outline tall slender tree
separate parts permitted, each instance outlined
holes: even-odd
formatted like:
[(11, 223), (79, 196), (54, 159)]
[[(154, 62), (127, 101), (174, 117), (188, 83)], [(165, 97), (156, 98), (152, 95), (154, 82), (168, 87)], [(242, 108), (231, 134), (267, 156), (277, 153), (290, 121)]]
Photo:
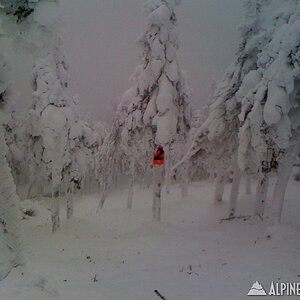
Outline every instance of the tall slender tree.
[(4, 124), (6, 121), (7, 116), (5, 112), (9, 99), (9, 76), (8, 63), (4, 56), (0, 54), (0, 166), (1, 164), (0, 173), (0, 258), (1, 256), (0, 265), (0, 280), (6, 277), (13, 267), (23, 264), (23, 257), (20, 230), (19, 199), (16, 193), (16, 187), (6, 158), (8, 150), (4, 136)]
[[(127, 169), (131, 174), (131, 178), (143, 176), (148, 173), (152, 153), (157, 145), (161, 145), (166, 149), (167, 159), (170, 163), (175, 155), (171, 149), (179, 149), (172, 146), (178, 143), (184, 144), (189, 129), (190, 115), (188, 98), (189, 92), (184, 74), (180, 69), (176, 55), (179, 45), (176, 29), (177, 19), (175, 13), (175, 7), (181, 1), (167, 0), (150, 0), (145, 3), (146, 29), (137, 40), (138, 45), (142, 48), (141, 63), (130, 78), (131, 88), (123, 96), (122, 100), (117, 110), (115, 120), (111, 134), (103, 150), (109, 157), (103, 160), (120, 164), (120, 159), (125, 157), (128, 161)], [(119, 150), (124, 154), (115, 155)]]
[[(208, 118), (200, 128), (194, 138), (186, 159), (190, 159), (195, 156), (208, 155), (215, 161), (219, 158), (215, 149), (219, 149), (223, 160), (227, 159), (223, 165), (233, 169), (230, 158), (237, 156), (237, 161), (239, 168), (234, 167), (236, 175), (230, 200), (231, 205), (230, 217), (234, 214), (238, 188), (239, 172), (258, 177), (255, 213), (263, 220), (268, 186), (269, 175), (276, 175), (278, 179), (273, 198), (273, 208), (276, 212), (278, 220), (281, 213), (284, 194), (288, 180), (288, 172), (291, 168), (291, 158), (298, 143), (299, 129), (299, 48), (299, 1), (289, 0), (284, 2), (268, 1), (252, 1), (246, 0), (244, 3), (246, 18), (241, 30), (242, 40), (236, 61), (227, 71), (224, 78), (217, 87), (210, 108)], [(219, 184), (223, 186), (223, 180), (218, 180)], [(237, 154), (234, 148), (238, 147)], [(289, 167), (285, 167), (288, 162)]]

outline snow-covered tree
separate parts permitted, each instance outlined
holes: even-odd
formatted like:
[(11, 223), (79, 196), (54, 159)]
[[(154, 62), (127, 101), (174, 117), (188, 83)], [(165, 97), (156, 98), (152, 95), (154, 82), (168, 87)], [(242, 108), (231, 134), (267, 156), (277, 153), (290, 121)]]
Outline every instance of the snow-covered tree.
[(1, 2), (2, 8), (6, 14), (11, 15), (12, 15), (16, 18), (16, 22), (19, 23), (23, 21), (27, 17), (31, 14), (33, 13), (35, 5), (40, 0), (4, 0), (2, 1)]
[(94, 167), (94, 158), (95, 152), (98, 147), (98, 135), (91, 127), (88, 123), (82, 120), (77, 99), (69, 97), (67, 91), (68, 82), (67, 75), (68, 65), (65, 54), (63, 50), (61, 38), (57, 37), (53, 52), (48, 55), (45, 59), (38, 60), (34, 66), (32, 84), (34, 90), (32, 107), (29, 113), (28, 140), (28, 153), (33, 154), (27, 158), (32, 170), (31, 188), (35, 185), (41, 188), (45, 186), (45, 182), (52, 185), (54, 198), (53, 203), (53, 229), (56, 230), (58, 225), (54, 225), (58, 222), (59, 209), (58, 200), (59, 193), (65, 193), (67, 197), (67, 218), (71, 217), (73, 213), (73, 204), (72, 195), (75, 189), (80, 189), (83, 182), (88, 182), (95, 172)]
[[(278, 168), (278, 184), (275, 189), (273, 199), (275, 210), (278, 214), (282, 205), (284, 192), (287, 182), (287, 171), (280, 171), (286, 165), (285, 161), (292, 162), (288, 158), (293, 149), (298, 142), (298, 126), (299, 70), (299, 3), (293, 0), (281, 2), (275, 1), (248, 1), (244, 1), (246, 16), (245, 22), (241, 29), (242, 40), (236, 61), (228, 69), (223, 80), (217, 86), (212, 102), (209, 108), (209, 116), (197, 133), (185, 159), (190, 159), (196, 156), (210, 157), (220, 165), (223, 170), (234, 170), (233, 186), (230, 201), (230, 216), (234, 215), (240, 175), (240, 171), (248, 175), (259, 175), (256, 196), (256, 214), (263, 218), (268, 186), (268, 177), (272, 171), (276, 174)], [(222, 196), (224, 185), (220, 170), (217, 179), (216, 197)], [(233, 158), (234, 165), (230, 164)]]
[(7, 157), (10, 168), (11, 168), (13, 177), (16, 184), (17, 185), (22, 182), (24, 182), (24, 177), (28, 174), (26, 165), (25, 164), (24, 148), (25, 144), (24, 137), (24, 122), (23, 117), (19, 115), (13, 110), (9, 113), (9, 117), (4, 125), (5, 133), (5, 138), (9, 151)]
[(0, 258), (0, 280), (7, 276), (11, 269), (23, 263), (20, 230), (19, 199), (16, 193), (16, 189), (6, 157), (8, 152), (8, 148), (4, 138), (4, 124), (7, 120), (6, 119), (5, 109), (9, 100), (8, 64), (3, 55), (0, 55), (0, 166), (1, 164), (0, 173)]
[[(171, 151), (173, 143), (184, 143), (189, 128), (190, 114), (188, 100), (189, 90), (186, 84), (185, 74), (180, 69), (176, 55), (179, 45), (176, 29), (177, 20), (174, 10), (179, 1), (169, 0), (150, 0), (145, 3), (146, 29), (137, 40), (138, 45), (142, 48), (141, 63), (130, 78), (131, 88), (125, 92), (117, 111), (112, 131), (105, 144), (102, 153), (109, 156), (101, 160), (124, 165), (127, 164), (131, 178), (142, 177), (149, 174), (151, 157), (156, 145), (162, 145), (167, 153), (167, 160), (171, 161), (173, 153)], [(128, 161), (120, 162), (121, 158)]]
[[(226, 181), (230, 173), (233, 169), (234, 157), (237, 148), (238, 140), (239, 121), (238, 116), (240, 112), (240, 106), (236, 99), (235, 95), (241, 83), (241, 78), (242, 74), (248, 72), (251, 66), (248, 62), (253, 59), (250, 57), (244, 57), (241, 48), (239, 56), (233, 64), (228, 69), (225, 74), (223, 79), (218, 83), (212, 99), (209, 103), (207, 118), (200, 127), (193, 135), (191, 145), (185, 156), (175, 167), (176, 168), (184, 161), (189, 160), (193, 162), (200, 162), (201, 169), (204, 161), (208, 168), (209, 172), (217, 172), (216, 180), (215, 201), (221, 201)], [(232, 206), (230, 215), (234, 214), (235, 208)], [(234, 194), (232, 200), (238, 195)]]
[[(266, 183), (271, 172), (278, 176), (273, 196), (273, 221), (280, 219), (285, 191), (290, 173), (294, 154), (299, 142), (299, 112), (300, 52), (299, 48), (300, 40), (300, 5), (298, 1), (291, 0), (283, 2), (270, 1), (269, 5), (261, 8), (261, 24), (259, 32), (248, 41), (248, 48), (256, 49), (259, 53), (256, 63), (256, 68), (251, 73), (244, 77), (239, 99), (242, 105), (240, 117), (242, 124), (240, 131), (239, 163), (242, 170), (247, 168), (247, 157), (250, 152), (254, 153), (254, 160), (259, 168)], [(262, 218), (264, 214), (265, 197), (261, 197), (257, 203), (256, 211)]]
[[(209, 177), (209, 173), (210, 167), (206, 160), (203, 160), (202, 157), (198, 156), (193, 159), (189, 161), (188, 167), (188, 171), (189, 177), (191, 181), (199, 181)], [(191, 123), (191, 128), (189, 132), (189, 141), (192, 141), (195, 135), (206, 119), (207, 115), (207, 111), (204, 108), (200, 109), (193, 110), (192, 114)], [(210, 172), (212, 173), (210, 177), (214, 177), (214, 172)]]
[[(0, 161), (1, 166), (0, 171), (0, 221), (1, 225), (0, 236), (0, 250), (1, 254), (0, 269), (0, 280), (4, 278), (10, 271), (14, 267), (23, 264), (22, 251), (20, 233), (19, 199), (16, 193), (16, 189), (7, 160), (8, 150), (4, 136), (4, 129), (3, 125), (9, 122), (5, 113), (8, 104), (11, 100), (11, 97), (14, 92), (9, 83), (8, 68), (9, 55), (4, 55), (2, 45), (7, 43), (14, 38), (14, 33), (20, 29), (17, 23), (20, 23), (29, 17), (34, 12), (35, 4), (39, 1), (9, 0), (3, 0), (0, 4), (0, 42), (1, 46), (0, 61)], [(24, 34), (24, 27), (21, 30)]]
[(57, 75), (55, 62), (50, 55), (47, 58), (37, 61), (34, 67), (32, 84), (34, 89), (33, 96), (33, 103), (30, 112), (31, 127), (30, 136), (30, 143), (29, 148), (32, 152), (32, 158), (34, 170), (33, 179), (38, 179), (52, 184), (52, 192), (54, 197), (53, 202), (52, 212), (53, 232), (59, 227), (59, 192), (61, 188), (63, 171), (69, 163), (68, 130), (68, 117), (72, 117), (72, 112), (70, 112), (70, 100), (63, 90), (59, 79)]
[[(95, 156), (103, 142), (104, 136), (100, 136), (106, 132), (97, 132), (92, 126), (92, 125), (80, 118), (80, 115), (76, 115), (76, 120), (70, 129), (68, 135), (70, 146), (71, 154), (70, 158), (71, 162), (69, 168), (66, 170), (70, 173), (69, 175), (71, 182), (76, 183), (77, 188), (83, 188), (85, 193), (86, 192), (91, 189), (91, 184), (96, 183), (95, 179)], [(99, 131), (104, 128), (97, 128)], [(100, 123), (98, 121), (98, 126), (100, 127)]]
[[(87, 145), (92, 147), (94, 137), (88, 132), (89, 128), (80, 121), (79, 116), (78, 106), (74, 99), (69, 96), (66, 89), (68, 85), (68, 80), (67, 76), (68, 64), (60, 36), (56, 36), (54, 40), (53, 50), (49, 52), (47, 57), (39, 60), (35, 63), (32, 77), (33, 97), (33, 103), (29, 114), (30, 118), (28, 129), (29, 141), (28, 150), (32, 155), (29, 159), (29, 163), (32, 169), (32, 176), (31, 187), (35, 184), (42, 188), (45, 181), (52, 184), (52, 192), (54, 197), (52, 211), (53, 231), (57, 230), (59, 223), (59, 192), (64, 191), (62, 187), (64, 182), (67, 192), (72, 192), (74, 185), (79, 188), (82, 178), (87, 175), (87, 170), (91, 163), (87, 159), (89, 152)], [(72, 216), (72, 201), (68, 197), (68, 217)]]
[(259, 21), (260, 1), (246, 1), (247, 14), (246, 25), (241, 28), (242, 41), (240, 45), (236, 60), (227, 70), (223, 78), (217, 85), (213, 95), (212, 99), (209, 103), (208, 116), (201, 126), (193, 136), (191, 146), (185, 157), (182, 161), (188, 160), (197, 160), (201, 159), (207, 162), (210, 170), (217, 173), (216, 181), (215, 200), (221, 201), (226, 181), (230, 173), (235, 169), (234, 182), (234, 186), (230, 198), (231, 202), (229, 215), (234, 216), (236, 208), (236, 201), (238, 194), (238, 181), (240, 177), (239, 170), (236, 166), (236, 162), (240, 121), (238, 117), (241, 111), (241, 105), (236, 96), (236, 94), (240, 87), (243, 79), (251, 70), (256, 68), (257, 53), (256, 49), (248, 49), (247, 41), (258, 32), (260, 23)]

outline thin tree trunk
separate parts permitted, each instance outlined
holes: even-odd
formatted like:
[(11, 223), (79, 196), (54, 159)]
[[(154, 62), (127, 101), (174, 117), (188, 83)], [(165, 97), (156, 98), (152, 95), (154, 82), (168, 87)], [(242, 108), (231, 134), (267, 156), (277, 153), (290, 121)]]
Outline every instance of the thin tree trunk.
[(230, 196), (229, 214), (229, 218), (230, 218), (234, 217), (236, 213), (236, 209), (237, 201), (239, 193), (239, 189), (241, 178), (241, 173), (237, 163), (237, 161), (235, 161), (234, 164), (235, 164), (234, 168), (234, 172), (232, 186)]
[(170, 193), (171, 179), (171, 173), (170, 175), (171, 168), (170, 151), (170, 145), (166, 146), (165, 161), (166, 159), (165, 168), (165, 177), (166, 189), (166, 193), (168, 194)]
[(163, 167), (158, 166), (154, 166), (153, 175), (153, 208), (152, 206), (153, 218), (154, 220), (159, 221), (161, 220), (161, 193), (162, 185), (163, 171)]
[(34, 185), (34, 180), (33, 182), (31, 181), (29, 185), (29, 187), (27, 193), (27, 197), (25, 198), (30, 199), (31, 198), (32, 190), (32, 189)]
[(59, 203), (59, 192), (58, 188), (54, 188), (53, 192), (52, 201), (51, 211), (52, 227), (52, 231), (53, 233), (57, 231), (58, 230), (60, 226), (59, 209), (60, 208)]
[(60, 225), (60, 189), (62, 182), (61, 172), (62, 172), (61, 160), (62, 154), (62, 143), (61, 139), (57, 136), (55, 138), (55, 148), (50, 150), (54, 151), (53, 152), (52, 165), (52, 202), (51, 211), (52, 227), (52, 231), (53, 233), (57, 231), (59, 229)]
[(186, 200), (188, 197), (188, 175), (187, 166), (185, 165), (183, 165), (181, 173), (181, 183), (180, 181), (181, 187), (181, 195), (183, 200)]
[(246, 180), (246, 193), (247, 195), (251, 195), (252, 188), (251, 181), (251, 180), (252, 179), (248, 178)]
[(107, 185), (105, 183), (103, 190), (101, 198), (98, 206), (96, 212), (97, 213), (103, 208), (105, 201), (108, 195)]
[(265, 206), (268, 189), (269, 181), (268, 173), (262, 173), (264, 174), (260, 174), (260, 177), (258, 181), (256, 192), (256, 200), (255, 215), (259, 216), (263, 221)]
[(128, 193), (127, 202), (127, 209), (132, 209), (133, 197), (133, 181), (131, 178), (131, 180)]
[(272, 209), (271, 207), (272, 215), (272, 220), (273, 224), (275, 223), (279, 223), (281, 219), (284, 201), (284, 197), (291, 173), (293, 165), (293, 157), (292, 153), (288, 152), (285, 156), (280, 163), (278, 171), (278, 174), (276, 183), (273, 194)]
[(130, 182), (128, 194), (127, 199), (127, 209), (132, 209), (133, 197), (133, 192), (134, 180), (134, 176), (135, 168), (134, 170), (135, 165), (133, 159), (132, 159), (130, 163)]
[(214, 201), (217, 202), (221, 202), (222, 200), (225, 187), (225, 177), (223, 173), (218, 173), (215, 182), (215, 186)]
[(69, 219), (73, 217), (73, 209), (74, 205), (73, 203), (74, 189), (74, 185), (72, 181), (67, 189), (66, 195), (67, 201), (67, 219)]

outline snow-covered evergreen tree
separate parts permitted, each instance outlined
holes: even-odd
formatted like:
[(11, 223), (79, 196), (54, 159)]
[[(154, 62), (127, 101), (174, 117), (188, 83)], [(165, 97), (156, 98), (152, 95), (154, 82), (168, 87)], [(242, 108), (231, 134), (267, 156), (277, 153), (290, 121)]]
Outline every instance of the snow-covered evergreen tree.
[(5, 13), (9, 15), (13, 15), (16, 19), (16, 22), (19, 23), (23, 21), (27, 17), (31, 14), (33, 13), (35, 5), (40, 0), (4, 0), (2, 1), (1, 2), (2, 8)]
[[(246, 16), (245, 22), (241, 29), (242, 40), (236, 61), (228, 69), (223, 80), (218, 85), (209, 108), (209, 116), (196, 134), (191, 147), (185, 159), (190, 159), (196, 156), (209, 157), (220, 165), (223, 170), (218, 171), (216, 197), (220, 196), (224, 187), (224, 183), (222, 179), (224, 170), (235, 170), (234, 181), (240, 179), (239, 170), (248, 175), (259, 175), (256, 196), (256, 214), (263, 218), (268, 186), (268, 178), (271, 171), (276, 171), (279, 165), (278, 181), (282, 191), (286, 189), (287, 180), (281, 180), (280, 171), (280, 160), (285, 161), (284, 157), (289, 156), (298, 140), (298, 121), (299, 75), (299, 2), (292, 0), (282, 2), (274, 1), (244, 1)], [(236, 199), (238, 190), (236, 182), (231, 195), (231, 207), (230, 216), (234, 216)], [(278, 192), (276, 187), (273, 198), (274, 203), (281, 203), (275, 210), (278, 214), (281, 209), (277, 209), (282, 205), (284, 192)], [(236, 156), (239, 168), (235, 167)], [(234, 158), (234, 165), (230, 164)], [(281, 176), (288, 178), (285, 174)]]
[[(283, 2), (269, 1), (269, 6), (265, 5), (261, 9), (261, 23), (259, 32), (248, 41), (248, 48), (256, 49), (259, 53), (256, 63), (256, 69), (243, 78), (242, 90), (238, 92), (242, 106), (240, 117), (242, 124), (240, 131), (239, 163), (242, 170), (246, 167), (248, 154), (254, 151), (254, 159), (265, 182), (270, 173), (278, 174), (278, 178), (273, 197), (273, 214), (277, 215), (276, 219), (280, 220), (284, 195), (292, 165), (293, 156), (299, 141), (299, 89), (300, 72), (299, 57), (300, 53), (299, 48), (300, 40), (299, 35), (300, 29), (300, 5), (298, 1), (291, 0)], [(257, 204), (257, 212), (262, 218), (264, 213), (265, 200), (263, 196)]]
[(16, 189), (6, 157), (8, 152), (8, 148), (4, 138), (4, 128), (3, 126), (6, 121), (5, 109), (9, 100), (8, 64), (3, 55), (0, 55), (0, 166), (1, 164), (0, 173), (0, 258), (0, 280), (7, 276), (11, 269), (23, 263), (20, 230), (19, 199), (16, 193)]
[(61, 187), (63, 171), (69, 163), (68, 131), (69, 127), (68, 121), (70, 117), (72, 118), (72, 110), (70, 113), (70, 100), (62, 88), (61, 83), (57, 75), (55, 62), (50, 55), (47, 58), (37, 61), (34, 67), (32, 84), (34, 89), (33, 96), (33, 104), (30, 112), (31, 124), (30, 141), (31, 143), (29, 147), (32, 152), (32, 157), (34, 169), (33, 179), (43, 180), (45, 182), (51, 183), (52, 187), (52, 192), (54, 197), (52, 211), (53, 231), (57, 230), (59, 223), (59, 192)]
[[(0, 161), (1, 159), (0, 178), (1, 182), (0, 187), (0, 218), (1, 222), (0, 239), (0, 250), (1, 254), (0, 269), (0, 280), (4, 278), (10, 271), (14, 267), (23, 264), (22, 251), (20, 233), (19, 199), (16, 193), (16, 189), (7, 160), (8, 150), (4, 136), (4, 129), (3, 125), (9, 122), (5, 113), (13, 91), (9, 83), (8, 74), (9, 55), (5, 56), (1, 47), (0, 60)], [(20, 23), (33, 13), (35, 6), (38, 0), (31, 1), (19, 0), (3, 0), (0, 4), (0, 44), (8, 42), (13, 37), (14, 33), (21, 29), (15, 24)]]
[[(189, 161), (188, 167), (188, 171), (189, 177), (192, 181), (199, 181), (209, 177), (209, 172), (210, 168), (209, 165), (206, 160), (203, 160), (202, 157), (198, 156)], [(204, 108), (200, 109), (193, 110), (192, 114), (191, 123), (191, 128), (189, 132), (189, 141), (192, 141), (195, 135), (206, 119), (207, 115), (207, 111)], [(214, 174), (214, 172), (213, 171), (211, 175), (212, 178)]]
[[(54, 199), (58, 197), (59, 192), (66, 193), (67, 197), (67, 217), (71, 217), (73, 212), (72, 192), (76, 189), (81, 189), (83, 182), (88, 182), (95, 172), (94, 167), (94, 158), (95, 152), (98, 147), (98, 140), (100, 139), (96, 133), (87, 123), (82, 120), (76, 99), (69, 96), (66, 89), (68, 85), (67, 74), (68, 66), (65, 53), (62, 50), (62, 42), (59, 36), (57, 37), (53, 52), (44, 59), (37, 61), (34, 67), (32, 82), (34, 91), (32, 108), (29, 113), (28, 140), (29, 140), (28, 151), (32, 155), (28, 157), (32, 172), (31, 187), (35, 186), (42, 188), (45, 182), (51, 184), (53, 189)], [(56, 205), (53, 214), (58, 215), (58, 199), (53, 200)], [(42, 194), (43, 190), (38, 192)]]
[[(125, 92), (116, 113), (115, 121), (110, 135), (104, 144), (102, 161), (111, 162), (122, 165), (127, 165), (126, 170), (130, 170), (131, 178), (149, 176), (151, 155), (155, 149), (155, 145), (162, 145), (167, 153), (168, 161), (172, 159), (173, 154), (171, 150), (174, 143), (184, 143), (189, 128), (190, 116), (188, 99), (189, 93), (184, 73), (180, 70), (176, 54), (179, 44), (176, 29), (177, 20), (174, 10), (179, 1), (169, 0), (150, 0), (145, 3), (146, 29), (137, 40), (138, 45), (142, 48), (141, 63), (136, 69), (130, 80), (131, 88)], [(113, 177), (105, 175), (105, 179)], [(110, 166), (110, 170), (117, 168)], [(125, 158), (126, 162), (120, 162)]]
[[(237, 99), (236, 94), (242, 83), (243, 77), (256, 67), (257, 54), (256, 49), (248, 49), (247, 41), (259, 31), (259, 19), (258, 12), (261, 10), (260, 1), (246, 1), (247, 18), (246, 25), (241, 28), (242, 41), (235, 61), (227, 70), (223, 78), (217, 85), (211, 101), (209, 103), (208, 116), (202, 125), (193, 136), (192, 143), (188, 152), (183, 161), (188, 159), (195, 160), (201, 159), (207, 161), (209, 166), (210, 172), (217, 172), (216, 182), (215, 201), (221, 201), (224, 189), (225, 183), (230, 173), (235, 169), (238, 173), (238, 169), (234, 167), (235, 163), (238, 143), (238, 134), (240, 123), (239, 116), (241, 109), (241, 105)], [(235, 205), (238, 194), (238, 188), (235, 188), (231, 196), (231, 203), (230, 216), (235, 215)], [(235, 178), (239, 179), (239, 174), (236, 174)]]
[(24, 134), (24, 121), (23, 116), (18, 115), (13, 109), (9, 114), (9, 117), (4, 125), (5, 131), (5, 138), (9, 151), (7, 157), (10, 168), (11, 168), (13, 177), (17, 186), (20, 182), (24, 183), (24, 177), (28, 174), (27, 169), (25, 162), (25, 155), (24, 151), (25, 147)]
[[(32, 168), (32, 179), (31, 186), (36, 183), (38, 187), (42, 187), (44, 182), (51, 183), (53, 195), (54, 196), (52, 213), (53, 225), (53, 232), (59, 227), (59, 201), (58, 197), (62, 187), (63, 179), (66, 185), (66, 189), (69, 193), (75, 183), (78, 188), (81, 180), (86, 174), (86, 170), (89, 163), (83, 159), (88, 155), (82, 152), (83, 147), (80, 146), (83, 127), (79, 119), (79, 114), (75, 100), (68, 96), (67, 91), (68, 81), (67, 76), (68, 64), (65, 53), (62, 47), (62, 39), (57, 35), (54, 40), (53, 51), (50, 51), (47, 57), (37, 61), (34, 66), (32, 81), (33, 93), (33, 102), (32, 107), (29, 113), (30, 117), (28, 132), (30, 142), (28, 148), (32, 155), (29, 159), (29, 163)], [(68, 212), (68, 216), (70, 216), (72, 208)], [(92, 139), (87, 134), (87, 138)], [(72, 206), (70, 201), (69, 207)]]

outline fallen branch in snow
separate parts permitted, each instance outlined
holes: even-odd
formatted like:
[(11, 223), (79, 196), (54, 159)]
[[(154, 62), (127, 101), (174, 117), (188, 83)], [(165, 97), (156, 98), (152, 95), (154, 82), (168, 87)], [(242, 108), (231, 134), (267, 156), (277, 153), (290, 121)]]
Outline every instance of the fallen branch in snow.
[(169, 300), (163, 296), (159, 291), (156, 290), (154, 291), (157, 296), (163, 300)]
[(252, 217), (250, 216), (233, 216), (231, 217), (220, 219), (220, 222), (218, 223), (222, 223), (224, 221), (230, 221), (238, 219), (243, 219), (243, 221), (246, 221), (250, 219)]

